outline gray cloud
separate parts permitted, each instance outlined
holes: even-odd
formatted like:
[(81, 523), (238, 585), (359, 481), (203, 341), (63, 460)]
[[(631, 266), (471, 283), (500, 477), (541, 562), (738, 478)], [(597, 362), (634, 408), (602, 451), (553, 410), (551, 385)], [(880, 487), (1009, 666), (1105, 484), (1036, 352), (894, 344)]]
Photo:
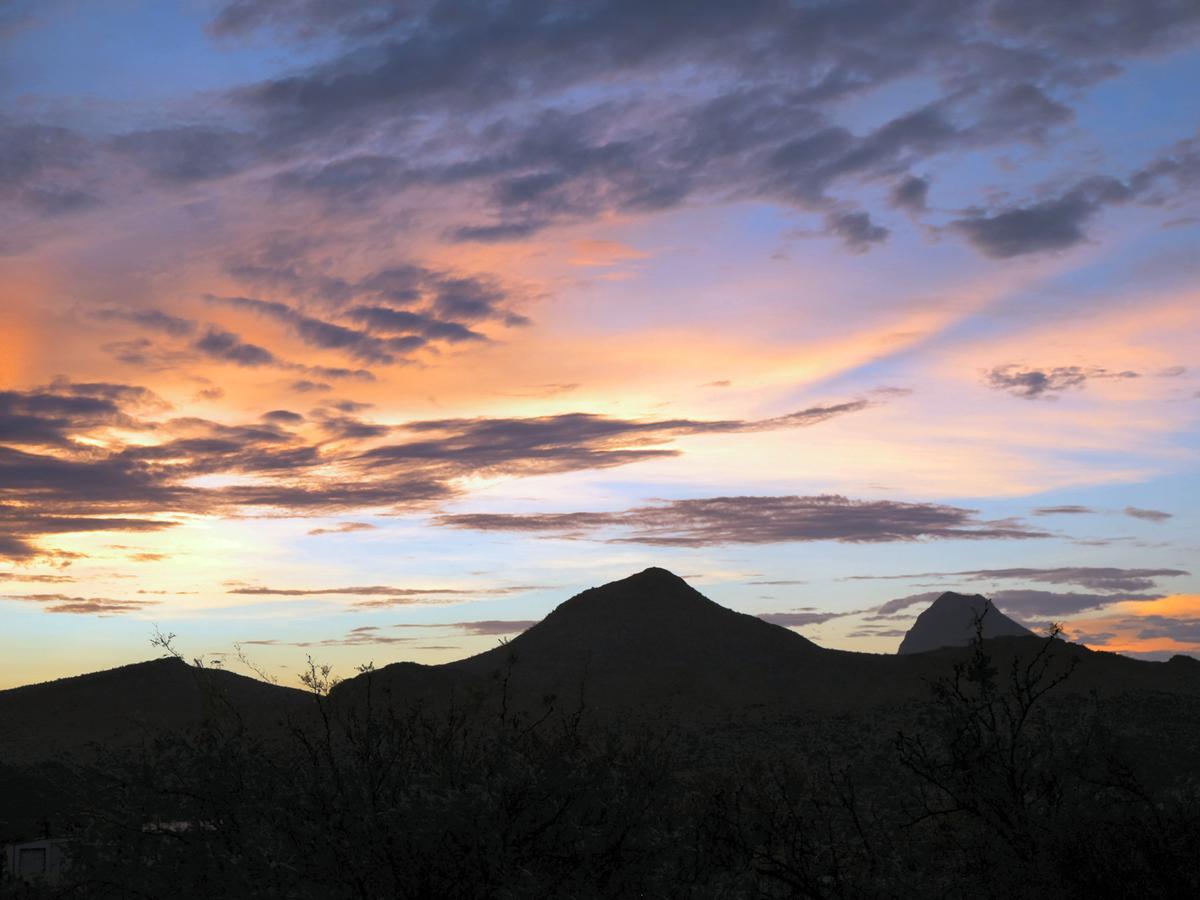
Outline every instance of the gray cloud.
[[(158, 371), (177, 369), (205, 358), (246, 368), (271, 367), (306, 374), (318, 379), (374, 381), (374, 374), (368, 370), (342, 367), (313, 366), (287, 361), (265, 347), (244, 341), (240, 336), (217, 325), (206, 325), (203, 335), (186, 345), (187, 349), (161, 345), (147, 338), (106, 342), (100, 347), (126, 364)], [(189, 321), (169, 316), (140, 315), (129, 317), (109, 317), (127, 319), (174, 336), (191, 334), (196, 330)], [(292, 389), (302, 392), (322, 390), (320, 381), (303, 379), (293, 382)], [(200, 391), (200, 396), (212, 396), (220, 387)], [(423, 339), (415, 338), (416, 342), (423, 343)]]
[(236, 173), (253, 159), (251, 146), (253, 138), (230, 130), (197, 126), (177, 126), (122, 134), (113, 140), (114, 149), (137, 164), (154, 178), (169, 183), (183, 184), (211, 180)]
[(1054, 395), (1075, 387), (1081, 387), (1090, 379), (1127, 379), (1140, 377), (1138, 373), (1130, 371), (1112, 371), (1098, 367), (1083, 368), (1075, 366), (1044, 369), (1024, 368), (1011, 364), (995, 367), (986, 373), (985, 382), (991, 388), (1004, 391), (1025, 399), (1054, 399)]
[(240, 641), (238, 645), (261, 646), (287, 646), (303, 648), (333, 646), (385, 645), (408, 643), (411, 638), (380, 634), (379, 626), (360, 626), (350, 629), (343, 638), (328, 638), (311, 641), (284, 641), (277, 639), (257, 639)]
[(1057, 506), (1038, 507), (1033, 510), (1034, 515), (1042, 516), (1053, 515), (1069, 515), (1094, 514), (1095, 510), (1089, 507), (1078, 505), (1059, 505)]
[[(50, 388), (0, 395), (8, 443), (27, 444), (28, 450), (0, 444), (0, 556), (25, 560), (49, 552), (39, 538), (74, 532), (115, 530), (148, 531), (174, 527), (176, 514), (326, 515), (347, 510), (423, 510), (460, 494), (462, 478), (486, 471), (523, 475), (589, 470), (680, 454), (671, 442), (688, 435), (741, 433), (807, 427), (869, 408), (873, 402), (857, 400), (811, 406), (786, 415), (756, 420), (631, 420), (581, 413), (529, 418), (419, 420), (392, 426), (364, 421), (343, 410), (360, 411), (363, 405), (341, 402), (314, 410), (309, 417), (326, 438), (316, 442), (288, 429), (296, 415), (277, 410), (250, 424), (230, 425), (193, 416), (143, 421), (133, 414), (142, 408), (162, 414), (166, 405), (147, 391), (127, 385), (54, 383)], [(870, 504), (827, 496), (823, 498), (714, 498), (606, 514), (583, 513), (534, 521), (537, 517), (497, 517), (487, 526), (552, 529), (618, 527), (629, 533), (614, 539), (687, 546), (722, 542), (827, 539), (858, 541), (912, 539), (922, 537), (1030, 537), (1042, 535), (1013, 522), (979, 522), (970, 510), (932, 504)], [(150, 439), (99, 447), (83, 441), (114, 424), (143, 430)], [(254, 477), (251, 482), (218, 487), (198, 486), (194, 478), (221, 474)], [(442, 524), (482, 524), (480, 518), (443, 517)], [(395, 432), (410, 439), (372, 446), (376, 440)], [(212, 349), (235, 348), (243, 345), (231, 334)]]
[[(247, 505), (289, 504), (301, 510), (346, 504), (385, 505), (444, 497), (449, 491), (445, 484), (425, 478), (395, 478), (388, 484), (339, 484), (333, 479), (308, 478), (302, 488), (294, 484), (295, 477), (325, 461), (321, 451), (270, 421), (244, 426), (229, 426), (195, 417), (145, 421), (136, 412), (165, 412), (166, 405), (147, 390), (125, 385), (57, 382), (43, 389), (0, 394), (0, 504), (0, 556), (26, 560), (47, 553), (39, 538), (62, 534), (102, 531), (153, 531), (174, 527), (178, 522), (166, 514), (230, 512)], [(192, 477), (220, 473), (255, 474), (265, 481), (258, 487), (201, 488), (185, 484)], [(80, 439), (104, 435), (110, 426), (136, 430), (151, 439), (122, 446), (106, 438), (106, 450)]]
[(1200, 619), (1192, 618), (1181, 619), (1155, 615), (1137, 617), (1130, 620), (1129, 624), (1139, 629), (1136, 636), (1140, 639), (1169, 638), (1182, 643), (1200, 644)]
[(242, 341), (238, 335), (215, 326), (210, 326), (204, 335), (193, 343), (192, 347), (205, 355), (218, 360), (229, 362), (242, 367), (281, 366), (281, 361), (270, 351), (262, 347)]
[(889, 203), (894, 207), (914, 213), (923, 212), (926, 208), (927, 195), (930, 184), (927, 179), (910, 175), (895, 184), (889, 195)]
[(321, 349), (341, 350), (356, 358), (370, 363), (387, 364), (395, 362), (398, 354), (406, 354), (425, 345), (425, 339), (414, 335), (384, 339), (373, 336), (367, 333), (306, 315), (283, 303), (240, 297), (211, 297), (207, 298), (212, 302), (254, 312), (285, 324), (305, 343)]
[[(798, 207), (828, 219), (827, 227), (859, 252), (886, 237), (869, 212), (844, 214), (848, 191), (865, 182), (895, 185), (891, 203), (910, 212), (923, 209), (922, 178), (911, 175), (942, 155), (1021, 143), (1043, 145), (1074, 116), (1069, 106), (1082, 88), (1114, 75), (1132, 58), (1163, 53), (1196, 42), (1199, 17), (1189, 0), (1111, 0), (1102, 4), (861, 0), (852, 4), (703, 0), (684, 5), (585, 0), (567, 8), (541, 0), (515, 4), (468, 3), (450, 11), (438, 3), (376, 4), (355, 0), (234, 0), (218, 8), (209, 30), (226, 38), (265, 28), (275, 39), (329, 48), (324, 59), (228, 92), (212, 106), (208, 123), (177, 122), (97, 139), (50, 126), (4, 123), (0, 131), (0, 188), (46, 216), (89, 208), (142, 179), (164, 192), (266, 169), (280, 198), (321, 197), (348, 215), (363, 215), (406, 190), (454, 191), (463, 204), (446, 233), (469, 240), (518, 240), (549, 224), (620, 211), (646, 213), (698, 200), (759, 199)], [(1156, 182), (1192, 183), (1196, 172), (1195, 150), (1174, 148), (1123, 179), (1097, 174), (1027, 202), (966, 212), (948, 228), (996, 259), (1068, 247), (1085, 240), (1087, 223), (1106, 207), (1125, 202), (1156, 203)], [(937, 96), (857, 134), (838, 124), (838, 103), (913, 76), (941, 86)], [(704, 78), (683, 79), (702, 60)]]
[(907, 629), (899, 628), (888, 628), (874, 627), (869, 625), (865, 625), (847, 633), (847, 638), (879, 638), (886, 637), (890, 638), (903, 637), (907, 634)]
[(259, 418), (270, 423), (281, 425), (290, 425), (299, 424), (304, 422), (304, 417), (300, 414), (284, 409), (277, 409), (263, 413)]
[[(433, 340), (479, 339), (461, 323), (493, 319), (508, 325), (527, 324), (527, 320), (512, 311), (513, 292), (488, 276), (438, 270), (411, 263), (391, 265), (356, 279), (344, 278), (305, 266), (302, 255), (308, 244), (298, 236), (275, 234), (254, 251), (244, 253), (228, 262), (228, 273), (250, 284), (303, 297), (341, 314), (348, 303), (358, 304), (348, 317), (385, 334), (418, 332)], [(257, 307), (256, 311), (280, 317), (294, 323), (295, 310)]]
[(1096, 591), (1125, 592), (1147, 591), (1156, 588), (1156, 579), (1185, 576), (1191, 573), (1181, 569), (1165, 568), (1075, 567), (1045, 568), (1022, 567), (941, 572), (925, 572), (913, 574), (878, 576), (851, 576), (845, 580), (879, 580), (960, 579), (975, 581), (990, 581), (1013, 580), (1043, 583), (1076, 585)]
[(428, 434), (429, 438), (370, 448), (359, 457), (363, 465), (372, 470), (434, 466), (444, 471), (474, 472), (487, 470), (517, 473), (562, 472), (617, 466), (645, 460), (679, 455), (678, 450), (660, 445), (685, 435), (750, 432), (811, 426), (835, 417), (861, 411), (872, 405), (866, 400), (816, 406), (764, 420), (625, 420), (590, 414), (575, 413), (531, 418), (504, 418), (432, 420), (409, 423), (403, 427), (411, 433)]
[(826, 219), (826, 229), (828, 233), (839, 237), (852, 252), (859, 253), (866, 252), (872, 244), (885, 242), (889, 233), (888, 229), (873, 223), (867, 212), (829, 214)]
[(915, 594), (889, 600), (877, 607), (869, 618), (892, 618), (916, 605), (927, 605), (932, 603), (942, 595), (943, 591), (934, 591)]
[[(1180, 2), (1149, 10), (1129, 0), (1105, 9), (1073, 9), (1080, 30), (1070, 33), (1025, 10), (988, 9), (987, 4), (916, 2), (901, 8), (869, 1), (846, 9), (779, 2), (700, 3), (680, 12), (604, 2), (577, 3), (568, 14), (550, 4), (475, 8), (474, 15), (446, 20), (419, 8), (370, 16), (355, 4), (342, 17), (306, 4), (232, 3), (216, 20), (222, 34), (263, 25), (341, 31), (351, 43), (344, 55), (300, 73), (245, 89), (238, 99), (290, 137), (373, 122), (416, 108), (480, 117), (488, 109), (533, 108), (524, 118), (502, 114), (478, 129), (478, 145), (455, 135), (457, 157), (449, 164), (402, 154), (361, 153), (288, 173), (281, 186), (359, 200), (415, 186), (477, 182), (488, 188), (494, 219), (451, 228), (457, 240), (518, 240), (557, 220), (593, 216), (609, 209), (644, 211), (675, 206), (698, 194), (759, 196), (830, 214), (827, 227), (859, 252), (887, 235), (867, 215), (829, 213), (829, 192), (840, 180), (901, 176), (914, 164), (944, 152), (1019, 141), (1044, 143), (1050, 130), (1071, 121), (1072, 111), (1053, 94), (1115, 74), (1114, 58), (1177, 46), (1195, 35), (1196, 16)], [(1083, 179), (1062, 194), (1030, 205), (968, 215), (950, 226), (987, 255), (1005, 257), (1078, 244), (1087, 221), (1105, 206), (1142, 195), (1149, 168), (1123, 181), (1102, 176)], [(859, 136), (831, 124), (825, 109), (848, 95), (911, 74), (926, 64), (955, 85), (934, 103), (912, 109)], [(713, 92), (664, 114), (661, 105), (605, 102), (580, 111), (553, 105), (566, 89), (617, 73), (650, 88), (695, 58), (707, 60)], [(920, 180), (911, 176), (893, 202), (910, 210), (924, 206)], [(380, 28), (370, 46), (360, 42), (364, 20)], [(1111, 30), (1114, 19), (1129, 23), (1128, 40)], [(1094, 44), (1078, 37), (1093, 32), (1105, 38)]]
[(476, 332), (457, 322), (441, 321), (420, 313), (416, 313), (408, 310), (396, 310), (389, 307), (356, 307), (347, 311), (348, 317), (365, 325), (373, 330), (389, 334), (400, 333), (417, 333), (429, 339), (455, 342), (487, 340), (483, 334)]
[(92, 311), (91, 317), (100, 321), (110, 322), (114, 321), (132, 323), (147, 329), (167, 334), (174, 337), (183, 337), (191, 335), (196, 329), (196, 322), (171, 315), (156, 309), (138, 309), (106, 308)]
[(72, 596), (60, 593), (46, 594), (4, 595), (2, 599), (40, 604), (45, 612), (61, 614), (112, 615), (141, 611), (159, 601)]
[[(1091, 610), (1100, 609), (1119, 602), (1145, 602), (1161, 599), (1162, 594), (1131, 593), (1127, 592), (1105, 593), (1061, 592), (1033, 589), (1007, 589), (990, 593), (989, 597), (999, 610), (1026, 622), (1040, 617), (1053, 620)], [(903, 618), (913, 606), (926, 606), (942, 595), (943, 591), (932, 591), (892, 599), (875, 608), (866, 618), (872, 620)]]
[(835, 495), (814, 496), (731, 497), (679, 500), (616, 512), (589, 512), (533, 514), (443, 514), (434, 519), (438, 525), (487, 531), (545, 532), (559, 536), (583, 536), (609, 528), (623, 533), (610, 541), (667, 546), (699, 546), (833, 540), (854, 543), (894, 542), (927, 539), (1023, 539), (1049, 536), (1012, 521), (984, 522), (977, 519), (973, 510), (941, 504), (853, 500)]
[(4, 221), (16, 224), (22, 212), (51, 218), (88, 210), (100, 204), (101, 200), (93, 194), (84, 171), (94, 163), (95, 151), (87, 139), (69, 129), (52, 125), (12, 122), (7, 119), (0, 120), (0, 200), (4, 200)]
[(983, 214), (955, 220), (950, 227), (962, 234), (974, 247), (989, 257), (1003, 259), (1033, 253), (1066, 249), (1083, 242), (1086, 236), (1082, 227), (1108, 203), (1128, 199), (1129, 193), (1115, 180), (1105, 179), (1101, 190), (1076, 189), (1059, 197), (1029, 206), (1011, 208), (989, 214)]
[(1062, 193), (1026, 206), (1012, 206), (989, 212), (977, 212), (951, 222), (949, 228), (965, 237), (967, 241), (986, 256), (1003, 259), (1029, 254), (1064, 250), (1086, 241), (1085, 225), (1105, 208), (1139, 200), (1156, 203), (1160, 200), (1152, 193), (1164, 178), (1173, 181), (1176, 189), (1191, 190), (1200, 180), (1200, 143), (1193, 139), (1177, 144), (1124, 181), (1109, 176), (1093, 176), (1083, 179)]
[(47, 386), (28, 391), (0, 391), (0, 442), (31, 446), (63, 446), (70, 443), (75, 433), (110, 426), (137, 429), (145, 427), (129, 411), (148, 408), (162, 409), (166, 404), (147, 389), (103, 383), (74, 384), (66, 381), (59, 381)]
[(996, 591), (990, 597), (1002, 611), (1026, 619), (1034, 617), (1057, 617), (1073, 615), (1085, 611), (1097, 609), (1119, 602), (1144, 602), (1160, 599), (1163, 594), (1108, 593), (1104, 594), (1049, 591), (1026, 589)]
[(1162, 523), (1174, 517), (1173, 514), (1161, 511), (1127, 506), (1122, 512), (1127, 516), (1142, 520)]

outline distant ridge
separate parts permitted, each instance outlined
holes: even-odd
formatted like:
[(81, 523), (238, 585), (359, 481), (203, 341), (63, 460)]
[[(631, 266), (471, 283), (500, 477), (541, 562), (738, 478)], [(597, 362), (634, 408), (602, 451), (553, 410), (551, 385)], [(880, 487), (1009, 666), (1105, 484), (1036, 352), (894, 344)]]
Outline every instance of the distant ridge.
[(967, 646), (976, 635), (976, 620), (982, 618), (982, 636), (986, 639), (1001, 637), (1025, 637), (1033, 635), (1031, 631), (1005, 615), (987, 598), (981, 595), (966, 595), (948, 591), (941, 595), (920, 615), (905, 635), (897, 652), (902, 655), (921, 653), (949, 647)]
[[(543, 710), (551, 697), (558, 711), (571, 711), (579, 704), (600, 715), (637, 713), (695, 723), (797, 714), (840, 714), (927, 698), (930, 680), (941, 677), (964, 655), (973, 631), (971, 614), (989, 602), (983, 597), (946, 593), (918, 618), (898, 654), (860, 653), (822, 648), (789, 629), (722, 607), (664, 568), (650, 568), (626, 578), (586, 590), (560, 604), (545, 619), (506, 643), (470, 658), (439, 665), (399, 662), (342, 681), (331, 693), (331, 702), (354, 704), (366, 699), (407, 708), (471, 710), (489, 715), (509, 701), (526, 710)], [(169, 658), (0, 692), (0, 761), (55, 759), (94, 743), (116, 748), (201, 722), (208, 711), (235, 711), (248, 726), (267, 731), (306, 718), (314, 708), (311, 695), (219, 670), (201, 670)], [(1058, 640), (1053, 650), (1057, 667), (1079, 662), (1067, 690), (1114, 693), (1142, 690), (1200, 695), (1200, 662), (1179, 656), (1168, 663), (1137, 660)], [(997, 666), (1038, 649), (1042, 640), (993, 608), (983, 619)]]
[[(664, 568), (652, 567), (626, 578), (583, 591), (560, 604), (545, 619), (509, 641), (473, 657), (432, 667), (404, 661), (383, 667), (371, 676), (374, 687), (397, 703), (436, 704), (450, 698), (495, 696), (501, 683), (510, 702), (538, 710), (552, 697), (561, 710), (580, 702), (592, 711), (619, 714), (634, 710), (698, 721), (780, 712), (839, 713), (926, 697), (930, 680), (944, 674), (974, 636), (972, 612), (990, 603), (985, 597), (946, 593), (919, 617), (899, 654), (860, 653), (820, 647), (789, 629), (722, 607)], [(1200, 665), (1153, 663), (1097, 652), (1061, 640), (1055, 652), (1060, 660), (1078, 659), (1081, 664), (1071, 683), (1082, 690), (1127, 690), (1139, 687), (1200, 692)], [(1003, 665), (1016, 654), (1036, 652), (1040, 638), (992, 607), (984, 618), (986, 638), (1001, 638), (990, 650)], [(350, 701), (366, 689), (365, 675), (343, 681), (334, 694)]]
[(116, 745), (137, 740), (161, 730), (176, 729), (198, 723), (213, 703), (226, 704), (244, 717), (248, 724), (273, 722), (288, 711), (302, 708), (307, 701), (306, 693), (217, 669), (198, 669), (176, 658), (163, 658), (67, 678), (0, 691), (0, 757), (8, 761), (55, 756), (85, 749), (90, 744)]

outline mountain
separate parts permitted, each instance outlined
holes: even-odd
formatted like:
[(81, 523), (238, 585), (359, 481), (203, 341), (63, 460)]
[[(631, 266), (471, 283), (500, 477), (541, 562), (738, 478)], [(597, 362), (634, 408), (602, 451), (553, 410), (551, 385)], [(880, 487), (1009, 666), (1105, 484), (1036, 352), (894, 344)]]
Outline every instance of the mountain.
[[(427, 706), (474, 697), (538, 708), (554, 696), (561, 710), (581, 703), (594, 712), (666, 714), (698, 723), (715, 718), (791, 715), (838, 715), (927, 699), (930, 682), (949, 673), (964, 656), (973, 630), (972, 612), (986, 605), (986, 599), (947, 592), (919, 617), (897, 656), (824, 649), (789, 629), (720, 606), (665, 569), (650, 568), (629, 577), (587, 590), (558, 605), (544, 620), (508, 642), (473, 657), (437, 666), (399, 663), (383, 667), (369, 677), (372, 688), (400, 703), (417, 702)], [(1074, 667), (1067, 692), (1094, 690), (1104, 694), (1143, 690), (1200, 693), (1200, 666), (1146, 662), (1059, 641), (1053, 648), (1054, 672)], [(1044, 641), (993, 608), (984, 617), (984, 634), (997, 665), (1006, 669), (1015, 658), (1034, 655)], [(349, 699), (362, 694), (368, 681), (361, 675), (340, 684), (334, 695)]]
[(1030, 637), (1034, 633), (1006, 616), (982, 595), (966, 595), (947, 591), (941, 595), (921, 614), (905, 635), (898, 650), (901, 655), (921, 653), (948, 647), (968, 646), (976, 635), (976, 621), (981, 619), (982, 635), (985, 639), (1004, 637)]
[(720, 606), (665, 569), (651, 567), (633, 576), (582, 592), (558, 606), (544, 620), (500, 647), (448, 665), (452, 669), (480, 676), (511, 674), (513, 686), (604, 705), (626, 706), (639, 699), (653, 703), (673, 703), (684, 700), (701, 706), (723, 705), (730, 701), (752, 704), (785, 698), (813, 687), (807, 678), (829, 652), (790, 630)]
[[(67, 757), (91, 758), (91, 745), (124, 754), (165, 731), (180, 731), (203, 722), (206, 714), (235, 712), (246, 725), (283, 746), (298, 735), (318, 735), (328, 720), (360, 728), (367, 698), (373, 710), (433, 712), (432, 726), (488, 726), (504, 711), (525, 711), (557, 728), (562, 720), (547, 711), (546, 698), (555, 697), (553, 710), (569, 715), (581, 707), (596, 720), (638, 733), (641, 725), (664, 726), (662, 733), (683, 735), (696, 750), (730, 762), (756, 747), (848, 757), (884, 737), (917, 728), (932, 683), (951, 675), (972, 651), (960, 645), (969, 633), (969, 612), (985, 599), (946, 593), (918, 618), (901, 654), (864, 654), (822, 648), (789, 629), (721, 607), (663, 568), (654, 568), (575, 595), (521, 635), (477, 656), (433, 667), (403, 661), (348, 679), (334, 688), (319, 717), (311, 695), (218, 670), (197, 669), (175, 659), (158, 660), (0, 692), (0, 840), (35, 834), (42, 821), (70, 815), (77, 798)], [(1166, 663), (1136, 660), (1059, 640), (1049, 644), (993, 610), (985, 616), (987, 649), (997, 672), (1025, 672), (1020, 663), (1045, 652), (1051, 678), (1070, 672), (1070, 679), (1055, 691), (1056, 711), (1085, 710), (1076, 697), (1093, 693), (1104, 711), (1103, 722), (1155, 772), (1170, 773), (1192, 764), (1200, 747), (1200, 663), (1180, 657)]]
[[(371, 697), (386, 704), (465, 709), (511, 702), (535, 710), (553, 695), (560, 710), (582, 704), (594, 712), (621, 714), (633, 710), (699, 722), (732, 717), (838, 715), (927, 699), (930, 681), (946, 675), (966, 654), (972, 612), (987, 600), (948, 592), (920, 615), (897, 655), (859, 653), (822, 648), (789, 629), (720, 606), (665, 569), (651, 568), (624, 579), (587, 590), (563, 602), (542, 621), (499, 647), (463, 660), (431, 666), (402, 661), (344, 681), (332, 693), (334, 703)], [(235, 710), (250, 725), (267, 729), (288, 717), (300, 719), (313, 707), (308, 694), (217, 670), (198, 670), (173, 658), (0, 692), (0, 760), (47, 759), (97, 743), (114, 746), (201, 721), (207, 710)], [(1135, 660), (1058, 640), (1052, 651), (1056, 670), (1075, 666), (1067, 691), (1115, 693), (1135, 691), (1200, 694), (1200, 665), (1184, 660), (1162, 663)], [(983, 618), (990, 651), (1000, 668), (1038, 651), (1044, 641), (993, 609)]]
[(250, 725), (272, 723), (290, 711), (306, 707), (308, 694), (221, 670), (196, 668), (172, 657), (128, 665), (99, 672), (0, 691), (0, 758), (10, 762), (51, 758), (86, 749), (91, 744), (114, 746), (148, 737), (161, 730), (175, 729), (199, 722), (206, 712), (216, 709), (234, 712)]

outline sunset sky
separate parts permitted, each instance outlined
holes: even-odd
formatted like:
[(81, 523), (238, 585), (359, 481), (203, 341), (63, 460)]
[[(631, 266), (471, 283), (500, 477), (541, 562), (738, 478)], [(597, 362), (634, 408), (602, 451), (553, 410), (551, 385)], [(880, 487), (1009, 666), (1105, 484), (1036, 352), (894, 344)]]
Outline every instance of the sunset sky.
[(442, 662), (490, 648), (580, 590), (660, 564), (718, 602), (789, 626), (825, 646), (890, 653), (923, 605), (943, 589), (985, 594), (1032, 628), (1057, 620), (1088, 646), (1161, 658), (1200, 651), (1200, 12), (1195, 0), (967, 0), (454, 2), (334, 0), (0, 0), (0, 688), (151, 658), (154, 628), (173, 633), (188, 656), (214, 655), (241, 672), (234, 646), (288, 684), (309, 654), (348, 675), (358, 662)]

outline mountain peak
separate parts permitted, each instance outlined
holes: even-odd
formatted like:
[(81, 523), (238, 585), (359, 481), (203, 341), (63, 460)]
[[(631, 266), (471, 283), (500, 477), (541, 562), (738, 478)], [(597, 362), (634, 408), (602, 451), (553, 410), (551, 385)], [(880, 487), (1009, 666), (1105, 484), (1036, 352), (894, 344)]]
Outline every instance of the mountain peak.
[[(665, 568), (652, 566), (621, 580), (631, 582), (652, 582), (673, 583), (687, 585), (686, 580)], [(620, 582), (610, 582), (614, 584)]]
[(982, 616), (982, 634), (984, 638), (1011, 636), (1029, 636), (1033, 633), (1005, 615), (984, 595), (967, 595), (948, 591), (939, 596), (917, 619), (902, 641), (898, 650), (898, 654), (910, 654), (969, 644), (975, 635), (975, 621)]
[(576, 691), (584, 679), (601, 695), (630, 703), (644, 697), (705, 697), (704, 703), (724, 695), (753, 695), (758, 691), (781, 693), (795, 689), (794, 670), (820, 649), (796, 633), (727, 608), (705, 597), (680, 577), (661, 567), (651, 567), (625, 578), (586, 590), (563, 602), (543, 620), (501, 647), (450, 665), (458, 669), (482, 674), (502, 670), (515, 657), (519, 676), (553, 691)]
[(650, 567), (627, 577), (585, 590), (561, 604), (535, 629), (551, 624), (569, 624), (573, 627), (584, 627), (593, 630), (598, 627), (615, 628), (622, 631), (662, 628), (671, 629), (681, 624), (681, 619), (698, 615), (702, 617), (717, 616), (732, 612), (713, 602), (687, 583), (684, 579), (664, 568)]

